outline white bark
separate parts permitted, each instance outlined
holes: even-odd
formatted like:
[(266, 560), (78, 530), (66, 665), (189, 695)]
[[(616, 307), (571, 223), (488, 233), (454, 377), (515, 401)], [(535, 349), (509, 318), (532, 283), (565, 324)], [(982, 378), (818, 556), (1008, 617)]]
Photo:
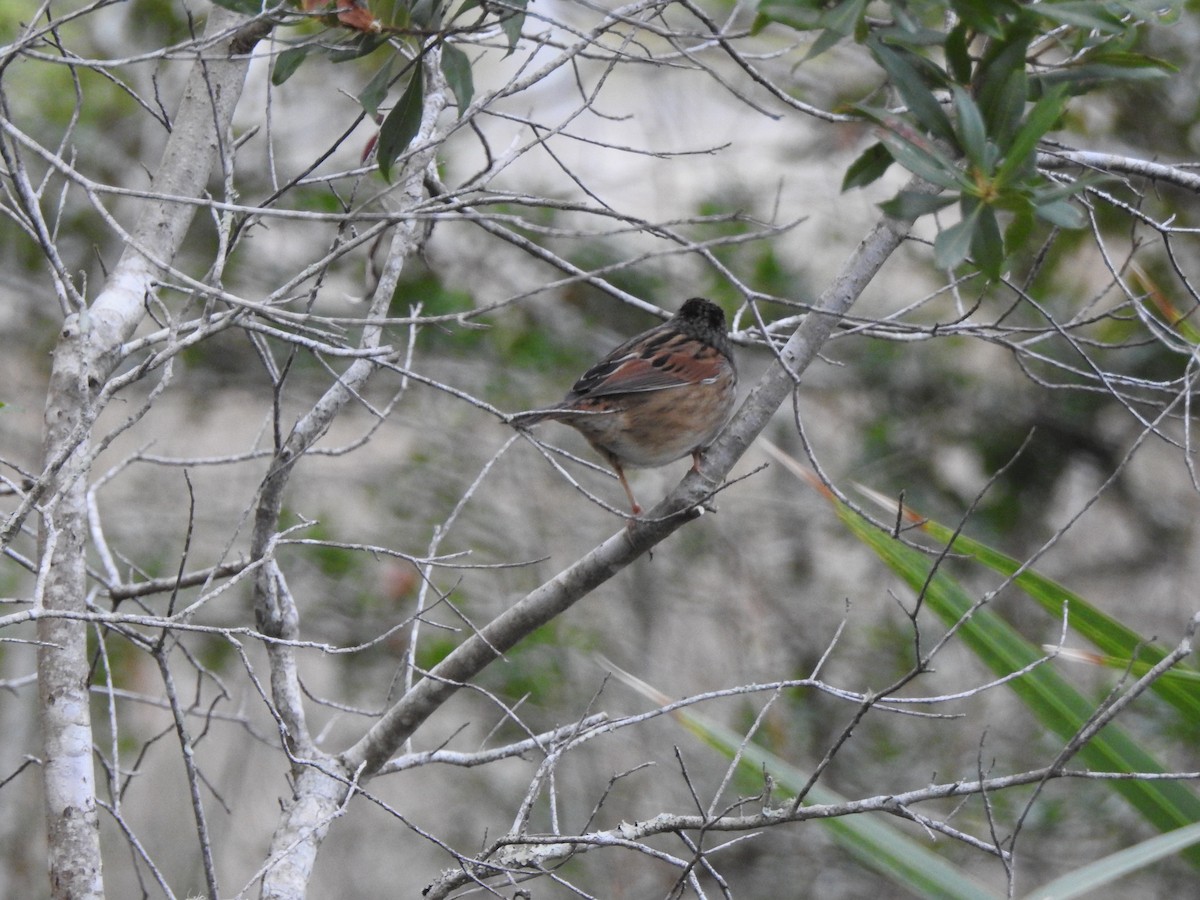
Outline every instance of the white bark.
[[(273, 699), (286, 728), (290, 753), (306, 758), (293, 766), (293, 795), (284, 805), (272, 841), (261, 890), (263, 900), (293, 900), (304, 897), (318, 853), (331, 821), (341, 814), (355, 770), (317, 749), (308, 733), (293, 648), (285, 644), (269, 645)], [(272, 550), (285, 490), (295, 462), (327, 431), (338, 414), (359, 393), (378, 366), (374, 359), (357, 359), (296, 424), (278, 451), (260, 492), (252, 554), (257, 560)], [(438, 120), (447, 103), (447, 89), (440, 71), (440, 51), (433, 47), (424, 60), (427, 87), (420, 130), (412, 145), (419, 148), (406, 162), (398, 180), (397, 201), (403, 209), (416, 207), (425, 200), (424, 182), (439, 143), (434, 138)], [(256, 581), (255, 607), (258, 626), (263, 633), (288, 640), (299, 639), (299, 612), (274, 564), (262, 568)], [(423, 224), (415, 217), (397, 225), (367, 319), (384, 317), (406, 262), (421, 249)], [(379, 326), (365, 327), (360, 348), (378, 349), (385, 332)]]
[[(153, 186), (160, 199), (147, 205), (117, 266), (93, 306), (66, 319), (55, 351), (45, 414), (44, 454), (47, 466), (40, 550), (44, 554), (39, 592), (45, 610), (84, 611), (87, 591), (85, 560), (87, 526), (86, 495), (91, 463), (90, 429), (99, 412), (99, 394), (120, 359), (121, 347), (141, 321), (159, 269), (176, 255), (196, 208), (175, 198), (199, 197), (221, 149), (245, 77), (246, 59), (229, 59), (228, 41), (220, 41), (195, 63)], [(104, 896), (89, 708), (86, 624), (48, 616), (39, 620), (38, 672), (43, 740), (43, 770), (52, 897), (76, 900)], [(219, 36), (244, 19), (216, 9), (208, 22), (208, 36)]]

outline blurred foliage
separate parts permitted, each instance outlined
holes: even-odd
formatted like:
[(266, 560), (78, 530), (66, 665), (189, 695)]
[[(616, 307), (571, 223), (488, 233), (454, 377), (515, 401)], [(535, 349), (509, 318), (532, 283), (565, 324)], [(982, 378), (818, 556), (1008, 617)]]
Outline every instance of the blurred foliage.
[[(822, 489), (847, 527), (895, 571), (947, 627), (957, 627), (965, 644), (1000, 678), (1045, 658), (1040, 648), (1023, 639), (992, 610), (978, 606), (975, 598), (919, 551), (876, 529)], [(1072, 631), (1093, 643), (1100, 651), (1117, 656), (1114, 666), (1140, 678), (1167, 656), (1168, 651), (1077, 594), (1013, 558), (909, 509), (904, 512), (905, 522), (932, 536), (935, 545), (1008, 577), (1054, 620), (1065, 615)], [(1008, 684), (1040, 722), (1065, 741), (1081, 733), (1096, 714), (1096, 701), (1079, 692), (1053, 667), (1042, 663)], [(1105, 783), (1134, 807), (1149, 822), (1165, 832), (1200, 820), (1200, 798), (1185, 781), (1156, 782), (1118, 781)], [(1156, 749), (1127, 725), (1109, 724), (1078, 749), (1078, 756), (1098, 771), (1134, 773), (1170, 771), (1154, 755)], [(1149, 686), (1181, 720), (1194, 723), (1200, 715), (1200, 679), (1160, 677)], [(1192, 864), (1200, 867), (1200, 851), (1193, 848), (1183, 852)], [(1177, 661), (1175, 671), (1194, 676), (1197, 670)], [(892, 504), (878, 496), (885, 507)]]
[(196, 656), (202, 666), (213, 672), (224, 672), (230, 667), (241, 663), (235, 647), (230, 641), (219, 635), (204, 635), (195, 645)]
[(428, 671), (438, 664), (456, 648), (459, 642), (455, 639), (439, 632), (426, 635), (419, 645), (416, 655), (416, 666), (423, 671)]
[(535, 631), (517, 646), (506, 653), (507, 664), (490, 667), (481, 682), (510, 703), (528, 703), (530, 708), (549, 715), (556, 709), (561, 708), (564, 696), (568, 696), (564, 658), (570, 643), (566, 638), (567, 629), (556, 620)]
[[(375, 56), (375, 70), (356, 98), (366, 114), (381, 121), (374, 152), (382, 177), (390, 180), (392, 167), (413, 141), (420, 127), (425, 96), (425, 76), (421, 63), (434, 46), (440, 50), (440, 67), (461, 115), (475, 96), (471, 59), (449, 38), (501, 28), (510, 54), (516, 47), (525, 19), (526, 0), (514, 0), (498, 6), (467, 0), (456, 5), (437, 0), (297, 0), (295, 17), (284, 16), (280, 24), (298, 25), (301, 35), (277, 56), (272, 69), (272, 83), (283, 85), (312, 56), (320, 56), (335, 64)], [(222, 7), (248, 15), (257, 15), (262, 9), (258, 0), (214, 0)], [(381, 114), (380, 107), (399, 86), (403, 85), (389, 112)]]
[(313, 541), (327, 541), (331, 542), (310, 547), (309, 558), (316, 562), (322, 574), (332, 579), (342, 579), (351, 576), (361, 567), (364, 556), (362, 552), (335, 545), (338, 539), (322, 521), (316, 521), (306, 531), (306, 539)]
[[(908, 221), (957, 204), (961, 221), (940, 228), (934, 247), (936, 266), (953, 271), (970, 258), (972, 265), (998, 279), (1010, 256), (1027, 247), (1037, 220), (1062, 228), (1079, 228), (1085, 219), (1071, 201), (1091, 180), (1051, 180), (1034, 167), (1040, 141), (1061, 122), (1070, 99), (1116, 81), (1138, 83), (1162, 77), (1175, 69), (1170, 64), (1135, 49), (1139, 26), (1176, 16), (1180, 4), (1063, 0), (1024, 4), (978, 0), (902, 0), (873, 5), (869, 17), (867, 0), (771, 0), (760, 7), (758, 29), (771, 23), (817, 33), (807, 58), (815, 57), (848, 40), (864, 45), (903, 105), (898, 109), (860, 101), (851, 108), (885, 131), (881, 142), (870, 146), (847, 171), (842, 187), (862, 187), (880, 178), (895, 161), (922, 179), (933, 189), (904, 190), (882, 206), (889, 214)], [(873, 6), (883, 6), (889, 15), (879, 16)]]
[[(147, 666), (153, 669), (152, 663), (141, 648), (115, 632), (106, 632), (104, 652), (99, 651), (96, 632), (88, 631), (88, 653), (92, 661), (91, 681), (95, 684), (105, 684), (110, 678), (115, 688), (136, 692), (142, 690)], [(103, 705), (105, 699), (98, 694), (94, 701), (98, 705)]]
[[(990, 609), (977, 606), (940, 563), (873, 526), (829, 493), (812, 474), (788, 465), (820, 491), (852, 533), (885, 561), (946, 627), (954, 627), (979, 660), (1001, 678), (1028, 666), (1025, 673), (1006, 684), (1044, 727), (1064, 741), (1080, 733), (1096, 713), (1099, 697), (1089, 698), (1077, 691), (1037, 646), (1024, 640)], [(995, 550), (909, 510), (904, 522), (931, 535), (935, 547), (945, 546), (951, 554), (1008, 576), (1052, 618), (1067, 612), (1071, 628), (1103, 650), (1117, 653), (1111, 666), (1137, 678), (1165, 657), (1165, 651), (1070, 590)], [(987, 814), (970, 800), (955, 805), (958, 827), (984, 828), (986, 824), (1027, 815), (1025, 826), (1051, 830), (1067, 824), (1069, 811), (1103, 806), (1105, 794), (1122, 796), (1147, 820), (1168, 835), (1200, 818), (1200, 800), (1187, 784), (1173, 781), (1142, 783), (1135, 779), (1072, 786), (1070, 802), (1050, 797), (1027, 809), (1030, 789), (1006, 790), (989, 794)], [(731, 731), (688, 709), (674, 713), (681, 723), (708, 744), (738, 758), (742, 795), (753, 796), (768, 776), (787, 793), (807, 785), (808, 773), (795, 770), (789, 759), (801, 755), (780, 747), (780, 731), (768, 724), (747, 740), (758, 715), (752, 702), (742, 708), (740, 726)], [(1097, 771), (1139, 773), (1162, 770), (1143, 731), (1130, 731), (1128, 719), (1123, 726), (1110, 724), (1077, 749), (1078, 756)], [(875, 718), (873, 728), (855, 727), (860, 739), (841, 751), (837, 769), (850, 779), (866, 781), (881, 761), (907, 762), (910, 748), (887, 742), (890, 729)], [(1149, 686), (1165, 703), (1166, 718), (1194, 725), (1200, 700), (1200, 679), (1193, 668), (1181, 664)], [(905, 839), (888, 824), (859, 834), (852, 823), (847, 831), (836, 832), (835, 839), (849, 849), (864, 841), (878, 850)], [(976, 896), (965, 867), (943, 869), (937, 889), (917, 890), (920, 895)], [(1092, 887), (1107, 884), (1170, 853), (1179, 853), (1195, 865), (1200, 861), (1194, 838), (1101, 877)], [(875, 851), (864, 860), (899, 885), (909, 883), (910, 871), (890, 861), (892, 855)], [(827, 785), (839, 782), (832, 769), (805, 797), (809, 803), (835, 802)], [(852, 762), (864, 753), (863, 732), (876, 735), (861, 768)], [(919, 664), (910, 639), (906, 672)], [(891, 502), (872, 492), (870, 497), (890, 509)], [(997, 837), (1003, 847), (1016, 836)], [(649, 686), (638, 686), (643, 693), (654, 695)], [(886, 790), (895, 790), (895, 783), (889, 779)]]

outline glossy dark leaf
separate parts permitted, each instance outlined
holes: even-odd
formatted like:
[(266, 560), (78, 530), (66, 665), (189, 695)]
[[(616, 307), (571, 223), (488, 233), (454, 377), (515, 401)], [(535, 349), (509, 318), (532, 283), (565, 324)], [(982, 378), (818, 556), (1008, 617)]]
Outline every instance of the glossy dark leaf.
[(411, 21), (417, 26), (425, 31), (434, 32), (441, 28), (444, 9), (443, 3), (439, 0), (413, 0), (410, 9)]
[(1004, 33), (1002, 18), (1011, 16), (1020, 10), (1018, 4), (1010, 0), (956, 0), (951, 5), (963, 26), (994, 38), (1001, 38)]
[(954, 130), (948, 117), (929, 87), (925, 84), (908, 52), (889, 47), (876, 40), (868, 40), (868, 46), (888, 75), (915, 119), (930, 134), (952, 143), (956, 142)]
[(947, 64), (951, 77), (957, 82), (964, 84), (969, 84), (971, 77), (972, 64), (967, 43), (967, 27), (965, 23), (960, 23), (947, 34), (944, 46)]
[(987, 170), (987, 136), (982, 115), (969, 93), (958, 85), (953, 85), (953, 91), (957, 130), (957, 142), (970, 162), (978, 168)]
[(987, 206), (980, 206), (976, 227), (971, 236), (971, 255), (974, 262), (984, 274), (993, 279), (1000, 278), (1005, 257), (1003, 240), (994, 209)]
[(774, 22), (787, 26), (799, 31), (815, 30), (823, 27), (823, 12), (817, 4), (789, 2), (786, 0), (768, 0), (758, 5), (758, 12), (753, 28), (754, 33), (760, 31), (767, 23)]
[(1013, 175), (1028, 169), (1038, 143), (1045, 134), (1059, 121), (1065, 106), (1065, 91), (1059, 88), (1043, 96), (1032, 109), (1009, 146), (1005, 148), (1005, 158), (996, 175), (996, 179), (1001, 185), (1011, 179)]
[(882, 211), (894, 218), (905, 221), (914, 221), (924, 215), (935, 212), (956, 202), (959, 197), (949, 194), (931, 194), (912, 191), (902, 191), (893, 198), (879, 205)]
[(480, 4), (479, 0), (465, 0), (455, 11), (451, 16), (450, 21), (454, 22), (471, 10), (480, 8)]
[(833, 29), (825, 29), (812, 44), (803, 60), (806, 62), (820, 55), (845, 40), (847, 36)]
[(1040, 2), (1029, 5), (1030, 10), (1058, 23), (1109, 34), (1120, 34), (1125, 30), (1126, 26), (1119, 17), (1105, 9), (1105, 5), (1094, 0), (1058, 0), (1058, 2)]
[(1006, 43), (997, 45), (990, 49), (978, 66), (974, 92), (977, 104), (984, 118), (987, 133), (993, 142), (1003, 150), (1008, 146), (1019, 127), (1028, 97), (1028, 81), (1025, 68), (1025, 57), (1029, 42), (1028, 34), (1021, 34)]
[(470, 104), (474, 94), (473, 75), (470, 61), (466, 53), (456, 46), (447, 43), (442, 45), (441, 69), (454, 96), (460, 118)]
[(1166, 60), (1157, 57), (1153, 57), (1140, 53), (1116, 49), (1100, 48), (1087, 54), (1083, 59), (1083, 63), (1087, 64), (1112, 66), (1116, 69), (1157, 69), (1167, 74), (1174, 74), (1179, 72), (1179, 67)]
[(971, 185), (962, 172), (949, 161), (929, 149), (920, 147), (895, 135), (889, 135), (883, 139), (893, 157), (912, 173), (939, 187), (954, 191), (970, 189)]
[(978, 220), (980, 206), (976, 205), (970, 214), (958, 223), (943, 230), (937, 235), (934, 244), (935, 265), (940, 269), (950, 271), (954, 269), (964, 261), (969, 253)]
[(516, 48), (526, 16), (526, 8), (528, 0), (504, 0), (500, 21), (501, 27), (508, 40), (508, 49), (506, 56), (512, 54)]
[(858, 187), (862, 187), (873, 182), (883, 175), (893, 162), (894, 158), (883, 143), (877, 142), (868, 148), (848, 167), (841, 186), (842, 192)]
[(835, 7), (822, 15), (823, 26), (844, 36), (848, 36), (854, 33), (865, 11), (867, 0), (844, 0)]
[(1083, 227), (1086, 221), (1084, 214), (1078, 207), (1065, 200), (1057, 200), (1035, 206), (1035, 214), (1045, 221), (1062, 228), (1075, 229)]
[(1118, 81), (1140, 81), (1155, 80), (1167, 77), (1171, 72), (1151, 66), (1135, 67), (1102, 63), (1086, 63), (1066, 67), (1037, 75), (1032, 80), (1037, 87), (1044, 91), (1061, 84), (1069, 86), (1073, 93), (1080, 93)]
[(409, 145), (420, 129), (424, 97), (423, 70), (417, 65), (402, 96), (385, 120), (380, 129), (377, 154), (380, 171), (384, 178), (390, 180), (391, 166), (399, 156)]
[(305, 60), (311, 48), (307, 45), (302, 45), (285, 50), (278, 54), (272, 67), (271, 79), (272, 85), (281, 85), (288, 80)]
[(372, 53), (388, 41), (388, 36), (384, 34), (363, 33), (357, 36), (351, 41), (331, 51), (328, 58), (333, 63), (341, 63), (361, 58)]
[(827, 11), (822, 12), (817, 21), (817, 26), (824, 29), (811, 46), (805, 57), (806, 61), (815, 58), (855, 33), (866, 7), (867, 0), (843, 0), (838, 5)]
[(378, 113), (378, 109), (385, 99), (391, 83), (393, 67), (396, 57), (391, 55), (359, 94), (357, 98), (361, 106), (373, 117)]

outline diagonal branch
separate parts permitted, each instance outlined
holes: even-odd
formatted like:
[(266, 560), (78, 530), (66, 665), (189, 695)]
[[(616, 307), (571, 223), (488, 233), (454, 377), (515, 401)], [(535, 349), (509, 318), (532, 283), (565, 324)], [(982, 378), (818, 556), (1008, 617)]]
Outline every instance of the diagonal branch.
[(398, 701), (364, 737), (340, 756), (341, 763), (350, 771), (364, 770), (364, 778), (374, 774), (414, 731), (458, 689), (520, 640), (571, 606), (700, 513), (698, 508), (749, 446), (798, 382), (801, 373), (814, 359), (840, 319), (907, 235), (908, 225), (885, 217), (871, 230), (824, 293), (814, 309), (778, 353), (776, 364), (762, 377), (720, 438), (707, 452), (702, 472), (688, 474), (678, 487), (640, 521), (618, 533), (521, 600), (462, 643)]

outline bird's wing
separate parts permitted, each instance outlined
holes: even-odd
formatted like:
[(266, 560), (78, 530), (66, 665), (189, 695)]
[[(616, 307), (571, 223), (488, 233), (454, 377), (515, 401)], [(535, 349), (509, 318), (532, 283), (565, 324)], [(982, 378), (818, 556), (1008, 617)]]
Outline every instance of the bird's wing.
[(607, 358), (591, 368), (574, 384), (568, 399), (596, 397), (670, 389), (703, 382), (715, 376), (714, 365), (719, 354), (713, 347), (701, 346), (698, 351), (696, 342), (689, 342), (683, 335), (671, 335), (667, 340), (643, 345), (635, 352)]

